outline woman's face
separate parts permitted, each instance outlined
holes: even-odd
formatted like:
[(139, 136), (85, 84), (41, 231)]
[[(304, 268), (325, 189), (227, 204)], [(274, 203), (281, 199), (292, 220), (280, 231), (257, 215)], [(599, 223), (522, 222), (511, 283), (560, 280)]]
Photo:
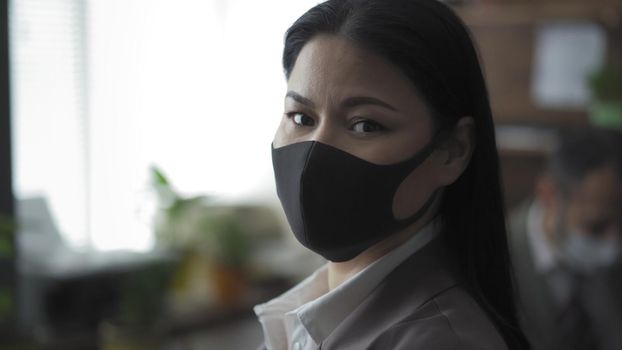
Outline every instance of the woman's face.
[[(346, 40), (335, 36), (320, 35), (308, 42), (301, 50), (288, 81), (284, 113), (273, 142), (274, 148), (305, 141), (319, 141), (376, 164), (393, 164), (409, 158), (432, 140), (432, 120), (430, 114), (411, 81), (396, 67), (382, 58), (366, 50), (357, 47)], [(435, 152), (402, 183), (394, 199), (393, 210), (397, 218), (407, 217), (421, 207), (439, 185), (438, 180), (435, 176), (435, 163), (439, 163), (439, 152)]]
[(299, 55), (289, 78), (285, 100), (284, 114), (274, 140), (274, 148), (298, 142), (313, 140), (328, 144), (371, 162), (379, 164), (392, 164), (408, 158), (430, 141), (432, 124), (430, 115), (411, 82), (395, 67), (381, 58), (365, 50), (356, 47), (344, 39), (333, 36), (318, 36), (305, 45)]

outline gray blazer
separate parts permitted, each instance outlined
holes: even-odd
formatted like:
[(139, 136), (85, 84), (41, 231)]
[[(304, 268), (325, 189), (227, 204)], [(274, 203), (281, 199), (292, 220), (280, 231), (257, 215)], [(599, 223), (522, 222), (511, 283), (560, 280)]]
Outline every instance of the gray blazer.
[(540, 273), (536, 269), (527, 234), (527, 220), (530, 203), (524, 203), (512, 212), (510, 223), (510, 245), (519, 293), (519, 308), (522, 327), (529, 339), (533, 350), (548, 350), (571, 349), (581, 350), (622, 349), (622, 286), (622, 268), (619, 263), (602, 275), (594, 276), (586, 282), (594, 295), (589, 298), (592, 302), (588, 306), (602, 314), (602, 319), (593, 325), (595, 332), (591, 338), (579, 330), (570, 334), (561, 330), (559, 326), (560, 312), (550, 291), (546, 277)]
[(481, 307), (465, 289), (450, 267), (440, 238), (437, 238), (405, 261), (388, 275), (379, 285), (327, 338), (318, 348), (323, 349), (356, 350), (371, 349), (386, 350), (390, 349), (458, 350), (500, 350), (507, 349), (504, 341)]

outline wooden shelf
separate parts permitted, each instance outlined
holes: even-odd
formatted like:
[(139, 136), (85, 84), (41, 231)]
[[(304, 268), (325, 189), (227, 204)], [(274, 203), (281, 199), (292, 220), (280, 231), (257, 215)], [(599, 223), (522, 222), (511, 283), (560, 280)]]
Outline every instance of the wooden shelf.
[(613, 1), (562, 1), (558, 2), (520, 3), (506, 3), (469, 5), (456, 8), (457, 12), (468, 26), (516, 26), (537, 24), (544, 21), (586, 19), (598, 22), (609, 28), (619, 27), (622, 23), (622, 3)]
[(535, 125), (549, 127), (563, 127), (588, 125), (588, 112), (586, 108), (579, 109), (565, 108), (549, 109), (537, 105), (531, 95), (535, 41), (537, 30), (540, 24), (558, 20), (586, 20), (602, 24), (608, 37), (607, 60), (611, 62), (622, 62), (622, 2), (618, 0), (595, 0), (591, 2), (574, 0), (560, 1), (549, 1), (510, 3), (506, 2), (482, 3), (457, 7), (456, 11), (470, 29), (478, 48), (488, 87), (494, 119), (499, 124)]

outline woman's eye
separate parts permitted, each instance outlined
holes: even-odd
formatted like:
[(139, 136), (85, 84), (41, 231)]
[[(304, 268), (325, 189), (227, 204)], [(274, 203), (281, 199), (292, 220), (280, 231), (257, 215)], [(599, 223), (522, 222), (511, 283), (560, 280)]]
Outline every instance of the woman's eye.
[(375, 122), (366, 120), (356, 122), (351, 128), (352, 131), (359, 133), (368, 133), (377, 132), (385, 130), (385, 128), (381, 125)]
[(294, 121), (292, 122), (298, 126), (312, 126), (315, 124), (314, 119), (302, 113), (291, 113), (287, 116)]

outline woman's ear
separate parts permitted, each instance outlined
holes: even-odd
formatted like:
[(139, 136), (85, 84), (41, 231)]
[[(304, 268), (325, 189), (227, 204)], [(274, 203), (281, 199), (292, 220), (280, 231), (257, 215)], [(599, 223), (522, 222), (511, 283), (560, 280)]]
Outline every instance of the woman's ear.
[(440, 166), (439, 177), (440, 185), (445, 186), (450, 184), (457, 180), (469, 163), (475, 146), (475, 124), (473, 118), (469, 116), (465, 116), (458, 120), (446, 139), (442, 141), (438, 148), (440, 157), (439, 166)]

